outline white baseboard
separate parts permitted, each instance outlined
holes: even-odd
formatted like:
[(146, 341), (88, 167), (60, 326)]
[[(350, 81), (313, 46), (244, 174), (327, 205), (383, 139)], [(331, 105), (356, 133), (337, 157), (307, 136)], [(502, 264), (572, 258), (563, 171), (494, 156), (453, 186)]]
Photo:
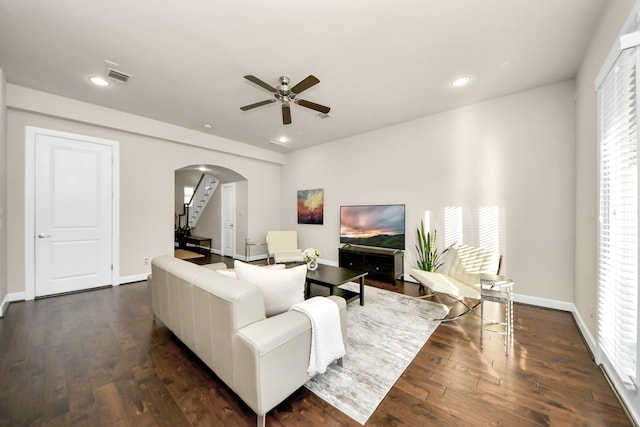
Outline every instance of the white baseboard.
[(2, 318), (8, 307), (11, 302), (22, 301), (26, 300), (26, 293), (24, 292), (17, 292), (15, 293), (10, 293), (6, 295), (5, 296), (0, 307), (0, 318)]
[(560, 310), (569, 312), (572, 314), (581, 333), (584, 338), (585, 342), (592, 354), (595, 354), (596, 348), (596, 342), (577, 309), (574, 303), (543, 298), (514, 294), (514, 301), (517, 302), (536, 306), (546, 308)]
[(614, 372), (605, 356), (602, 361), (598, 361), (597, 350), (597, 342), (591, 334), (585, 323), (574, 305), (572, 313), (577, 324), (591, 353), (595, 360), (596, 364), (600, 363), (606, 377), (627, 414), (635, 426), (640, 425), (640, 415), (638, 405), (638, 390), (631, 391), (627, 389), (620, 379)]
[(514, 300), (515, 302), (527, 304), (541, 307), (554, 309), (571, 312), (575, 311), (575, 306), (573, 303), (549, 299), (518, 294), (514, 294)]
[(4, 315), (4, 313), (8, 307), (10, 303), (9, 298), (8, 300), (8, 295), (6, 295), (3, 300), (0, 306), (0, 317), (1, 319)]
[[(518, 294), (514, 294), (514, 301), (520, 303), (546, 308), (554, 309), (576, 313), (576, 308), (574, 304), (569, 302), (555, 300), (544, 298), (530, 296)], [(405, 273), (403, 276), (403, 281), (419, 285), (420, 283), (410, 275)]]
[[(124, 284), (138, 282), (142, 281), (146, 281), (148, 276), (151, 273), (142, 273), (144, 274), (140, 274), (127, 276), (120, 277), (119, 282), (119, 284)], [(118, 286), (115, 283), (114, 286)]]
[[(561, 310), (571, 312), (584, 338), (592, 353), (595, 354), (596, 345), (594, 339), (573, 303), (531, 296), (516, 294), (513, 301), (541, 307)], [(26, 300), (25, 292), (9, 293), (5, 296), (0, 307), (0, 318), (2, 317), (11, 302)], [(119, 284), (133, 283), (147, 280), (148, 273), (120, 277)], [(318, 263), (335, 266), (339, 266), (337, 261), (320, 259)], [(418, 283), (410, 275), (406, 274), (403, 277), (406, 282)], [(251, 260), (265, 259), (266, 255), (251, 256)]]
[[(5, 296), (0, 306), (0, 317), (1, 319), (4, 315), (11, 302), (26, 301), (26, 292), (16, 292), (14, 293), (10, 293)], [(119, 283), (114, 283), (113, 286), (118, 286), (119, 284), (123, 284), (136, 282), (143, 281), (147, 280), (148, 273), (144, 274), (134, 275), (122, 277), (119, 279)]]
[(589, 348), (592, 355), (596, 355), (596, 341), (590, 332), (582, 318), (579, 313), (576, 306), (572, 304), (573, 307), (571, 311), (578, 327), (584, 338), (585, 342)]

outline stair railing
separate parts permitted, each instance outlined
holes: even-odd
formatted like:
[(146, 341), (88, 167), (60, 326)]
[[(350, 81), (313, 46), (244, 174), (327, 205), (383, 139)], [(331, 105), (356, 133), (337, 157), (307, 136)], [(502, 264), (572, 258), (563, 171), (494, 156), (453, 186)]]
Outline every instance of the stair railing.
[(196, 225), (198, 221), (209, 201), (212, 195), (220, 182), (214, 177), (209, 175), (203, 174), (200, 179), (188, 206), (187, 224), (192, 228)]
[[(188, 224), (189, 212), (189, 207), (192, 206), (193, 200), (197, 189), (201, 184), (204, 178), (205, 174), (202, 174), (200, 177), (198, 182), (192, 194), (190, 199), (187, 203), (183, 203), (183, 212), (177, 215), (177, 227), (181, 227)], [(184, 219), (184, 224), (183, 222)]]

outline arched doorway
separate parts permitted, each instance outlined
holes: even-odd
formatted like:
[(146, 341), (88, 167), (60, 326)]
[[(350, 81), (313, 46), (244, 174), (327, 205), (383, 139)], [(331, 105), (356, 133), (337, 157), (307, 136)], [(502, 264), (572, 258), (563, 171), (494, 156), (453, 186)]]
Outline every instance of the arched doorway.
[[(179, 234), (179, 228), (184, 230), (186, 226), (192, 235), (211, 239), (210, 248), (206, 247), (207, 242), (203, 242), (198, 248), (218, 255), (244, 259), (244, 244), (247, 234), (248, 219), (246, 214), (248, 202), (248, 182), (244, 176), (230, 169), (218, 165), (202, 164), (196, 164), (183, 167), (175, 171), (175, 189), (174, 227), (177, 231), (176, 240)], [(185, 188), (188, 196), (191, 188), (194, 196), (189, 196), (189, 201), (185, 200)], [(212, 190), (207, 190), (203, 196), (204, 187), (216, 187)], [(195, 223), (190, 223), (194, 214), (198, 217)], [(185, 207), (185, 203), (193, 205)], [(228, 196), (232, 191), (232, 197)]]

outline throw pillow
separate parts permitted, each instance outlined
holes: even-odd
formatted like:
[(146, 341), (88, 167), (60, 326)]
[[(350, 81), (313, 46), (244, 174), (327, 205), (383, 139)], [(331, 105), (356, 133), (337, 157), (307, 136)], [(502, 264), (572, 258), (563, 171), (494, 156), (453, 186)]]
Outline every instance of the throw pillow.
[(306, 265), (302, 265), (290, 268), (281, 269), (267, 268), (249, 264), (236, 260), (233, 265), (239, 279), (248, 281), (260, 289), (262, 293), (265, 305), (265, 315), (269, 317), (286, 311), (294, 304), (304, 301), (304, 293), (307, 269)]

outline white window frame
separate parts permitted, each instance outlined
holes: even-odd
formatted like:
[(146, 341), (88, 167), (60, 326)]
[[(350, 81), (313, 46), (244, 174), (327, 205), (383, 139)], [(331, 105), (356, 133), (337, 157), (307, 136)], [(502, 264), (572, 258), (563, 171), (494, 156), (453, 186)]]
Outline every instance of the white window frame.
[(637, 390), (638, 320), (638, 169), (637, 161), (638, 145), (638, 95), (637, 86), (640, 54), (637, 47), (624, 50), (603, 81), (598, 91), (599, 135), (598, 175), (599, 179), (598, 254), (598, 360), (628, 389)]
[[(618, 39), (612, 48), (601, 69), (595, 81), (595, 88), (597, 92), (623, 50), (637, 47), (640, 42), (640, 21), (640, 1), (637, 1), (621, 30)], [(633, 419), (640, 420), (640, 390), (632, 384), (625, 383), (616, 372), (609, 360), (600, 348), (600, 338), (598, 335), (595, 353), (596, 363), (601, 365)], [(637, 359), (640, 354), (638, 350), (638, 343), (640, 339), (636, 339), (636, 377), (640, 371), (640, 366)], [(598, 203), (600, 204), (600, 166), (601, 160), (598, 156)], [(601, 128), (598, 128), (598, 155), (600, 157)], [(598, 125), (601, 125), (600, 109), (601, 101), (599, 93), (598, 118)], [(638, 319), (636, 319), (636, 328), (638, 329)], [(598, 224), (598, 237), (600, 230)], [(636, 265), (640, 264), (636, 259)], [(600, 314), (600, 306), (597, 313)], [(598, 253), (598, 264), (600, 256)], [(640, 69), (636, 65), (636, 70)], [(636, 313), (640, 312), (637, 308)]]

